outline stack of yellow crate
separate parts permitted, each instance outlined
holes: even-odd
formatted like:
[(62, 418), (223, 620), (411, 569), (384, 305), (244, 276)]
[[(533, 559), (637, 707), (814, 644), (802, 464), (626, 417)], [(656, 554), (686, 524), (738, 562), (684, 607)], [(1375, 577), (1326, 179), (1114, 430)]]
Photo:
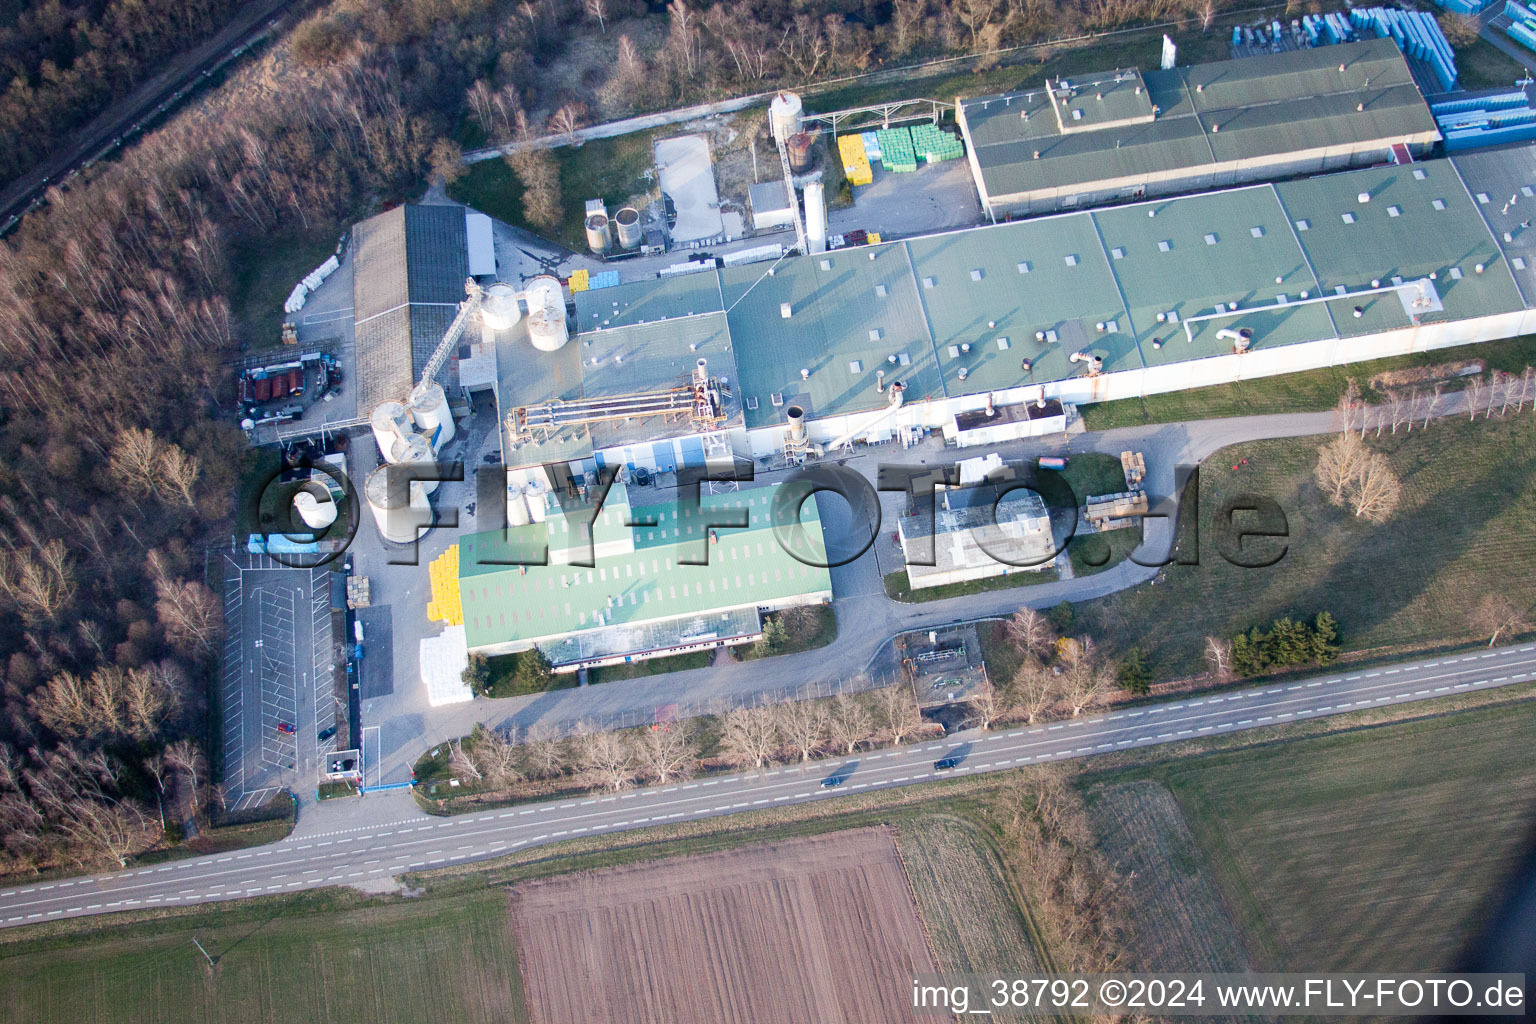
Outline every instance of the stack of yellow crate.
[(866, 244), (871, 245), (879, 244), (882, 240), (881, 235), (876, 232), (869, 232), (867, 235)]
[(458, 583), (459, 569), (459, 549), (457, 544), (451, 546), (440, 556), (429, 564), (429, 575), (431, 590), (431, 598), (427, 607), (427, 616), (430, 620), (443, 622), (448, 625), (463, 625), (463, 615)]
[(590, 275), (588, 269), (579, 269), (571, 274), (569, 281), (569, 288), (572, 293), (589, 290)]
[(850, 184), (857, 186), (872, 184), (872, 171), (861, 135), (854, 133), (839, 136), (837, 142), (845, 174)]

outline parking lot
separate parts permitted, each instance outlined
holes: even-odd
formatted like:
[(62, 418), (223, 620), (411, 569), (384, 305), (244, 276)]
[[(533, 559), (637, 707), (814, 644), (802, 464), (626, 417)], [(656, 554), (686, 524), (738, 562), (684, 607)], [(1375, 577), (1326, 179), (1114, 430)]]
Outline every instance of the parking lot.
[(313, 784), (321, 757), (337, 749), (339, 737), (334, 731), (322, 741), (318, 736), (339, 726), (338, 705), (334, 684), (335, 661), (328, 568), (310, 569), (287, 567), (263, 555), (231, 554), (224, 555), (226, 640), (222, 678), (224, 778), (227, 805), (231, 811), (260, 806), (279, 788), (302, 788)]

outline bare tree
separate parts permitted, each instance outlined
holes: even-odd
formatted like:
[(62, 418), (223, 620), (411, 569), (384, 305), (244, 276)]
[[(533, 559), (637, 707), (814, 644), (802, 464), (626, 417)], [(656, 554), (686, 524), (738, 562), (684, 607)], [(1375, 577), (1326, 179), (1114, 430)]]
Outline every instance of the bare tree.
[(1488, 646), (1493, 647), (1501, 636), (1524, 633), (1532, 629), (1528, 613), (1504, 593), (1491, 593), (1484, 596), (1469, 616), (1471, 624), (1478, 635), (1490, 635)]
[(1330, 503), (1337, 506), (1345, 504), (1347, 494), (1369, 454), (1356, 434), (1346, 431), (1337, 438), (1319, 448), (1319, 456), (1313, 478)]
[(585, 0), (585, 9), (588, 15), (599, 22), (602, 34), (606, 35), (606, 19), (607, 13), (606, 0)]
[(633, 784), (636, 769), (630, 744), (618, 733), (586, 727), (578, 730), (575, 740), (576, 761), (583, 775), (592, 787), (617, 792)]
[(831, 739), (841, 753), (850, 754), (867, 738), (872, 730), (872, 719), (865, 703), (853, 695), (839, 694), (832, 700), (829, 727)]
[(190, 509), (195, 507), (195, 487), (200, 471), (199, 461), (175, 444), (163, 446), (156, 463), (155, 489), (163, 501), (178, 503)]
[(1199, 17), (1202, 31), (1208, 33), (1213, 25), (1216, 12), (1216, 7), (1215, 0), (1202, 0), (1199, 9)]
[(1035, 609), (1026, 607), (1011, 615), (1006, 625), (1006, 633), (1010, 642), (1019, 653), (1033, 656), (1043, 661), (1048, 657), (1056, 641), (1056, 632), (1044, 615)]
[(187, 780), (192, 812), (194, 816), (198, 813), (202, 781), (207, 768), (207, 761), (199, 748), (189, 739), (184, 738), (168, 745), (165, 749), (166, 762), (185, 776)]
[(640, 736), (636, 753), (641, 769), (655, 784), (662, 785), (678, 779), (686, 779), (692, 775), (697, 765), (697, 751), (681, 723), (674, 722), (652, 727)]
[(497, 729), (478, 727), (475, 732), (471, 758), (485, 782), (494, 787), (503, 787), (522, 780), (523, 775), (518, 762), (518, 751), (516, 745)]
[(1467, 410), (1469, 414), (1469, 421), (1474, 421), (1478, 410), (1482, 404), (1487, 385), (1481, 373), (1468, 377), (1465, 391), (1467, 398)]
[(449, 754), (448, 767), (451, 775), (461, 783), (483, 781), (484, 776), (475, 760), (463, 747), (460, 740), (452, 740), (449, 744)]
[(1351, 377), (1346, 380), (1346, 386), (1336, 406), (1336, 413), (1342, 434), (1350, 434), (1358, 418), (1363, 422), (1362, 408), (1358, 383), (1355, 378)]
[(213, 651), (221, 626), (221, 606), (217, 596), (207, 587), (198, 581), (163, 578), (155, 582), (157, 616), (165, 632), (167, 641), (184, 654), (208, 654)]
[(130, 428), (120, 432), (111, 450), (109, 466), (112, 476), (132, 493), (143, 495), (154, 489), (161, 445), (152, 432), (141, 428)]
[(1111, 673), (1091, 657), (1084, 657), (1068, 667), (1060, 677), (1064, 702), (1071, 708), (1071, 717), (1078, 717), (1082, 712), (1102, 703), (1115, 686)]
[(978, 727), (984, 730), (990, 729), (996, 721), (1008, 711), (1006, 700), (990, 680), (985, 680), (969, 700), (970, 710), (970, 720)]
[(62, 541), (51, 540), (35, 548), (19, 548), (9, 551), (0, 551), (0, 592), (12, 601), (23, 615), (36, 621), (51, 622), (61, 614), (75, 596), (75, 585), (73, 564)]
[(97, 853), (111, 859), (120, 867), (126, 866), (133, 851), (147, 844), (147, 820), (141, 811), (131, 802), (124, 800), (101, 802), (81, 798), (71, 803), (67, 813), (59, 822), (61, 829), (76, 848)]
[(165, 829), (164, 803), (166, 795), (166, 784), (169, 769), (163, 751), (154, 753), (144, 759), (143, 766), (155, 783), (157, 800), (158, 816), (161, 829)]
[(911, 688), (904, 684), (896, 684), (876, 691), (875, 698), (884, 727), (892, 733), (892, 743), (898, 745), (922, 728), (923, 720), (916, 696)]
[(773, 705), (753, 708), (736, 708), (725, 715), (722, 729), (721, 744), (729, 756), (739, 764), (762, 768), (771, 763), (779, 744), (778, 713)]
[(526, 774), (536, 778), (553, 778), (564, 774), (569, 764), (566, 740), (555, 734), (551, 728), (543, 723), (537, 723), (526, 730), (521, 747)]
[(1211, 670), (1211, 674), (1218, 680), (1224, 680), (1228, 678), (1231, 671), (1232, 657), (1232, 647), (1231, 642), (1213, 635), (1206, 637), (1204, 657)]
[(1385, 455), (1373, 452), (1360, 466), (1351, 485), (1350, 500), (1355, 516), (1364, 518), (1374, 523), (1386, 522), (1392, 516), (1400, 505), (1402, 494), (1401, 484)]
[(1031, 725), (1054, 706), (1061, 698), (1061, 690), (1055, 673), (1039, 665), (1024, 665), (1015, 675), (1011, 683), (1013, 703)]
[(819, 702), (807, 700), (791, 700), (777, 706), (777, 729), (787, 744), (797, 751), (802, 763), (809, 761), (815, 752), (826, 740), (827, 728), (827, 713), (825, 707)]
[(564, 136), (568, 144), (575, 145), (576, 141), (575, 133), (580, 125), (582, 115), (576, 104), (565, 104), (555, 111), (551, 118), (551, 127)]
[(1430, 392), (1426, 397), (1424, 406), (1423, 427), (1427, 428), (1432, 417), (1437, 415), (1443, 393), (1443, 387), (1442, 383), (1436, 383)]

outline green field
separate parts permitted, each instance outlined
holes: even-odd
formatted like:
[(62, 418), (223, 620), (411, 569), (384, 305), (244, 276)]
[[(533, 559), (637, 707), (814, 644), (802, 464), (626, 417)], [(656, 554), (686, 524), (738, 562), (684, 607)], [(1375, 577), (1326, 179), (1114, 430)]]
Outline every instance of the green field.
[[(1201, 419), (1326, 410), (1336, 405), (1349, 377), (1355, 378), (1364, 390), (1370, 377), (1384, 371), (1451, 363), (1462, 360), (1483, 359), (1488, 368), (1517, 374), (1536, 363), (1536, 337), (1523, 337), (1281, 375), (1228, 384), (1094, 404), (1082, 408), (1084, 426), (1092, 430)], [(1381, 398), (1367, 390), (1366, 398)], [(1455, 390), (1456, 384), (1449, 384), (1445, 390)]]
[[(1305, 971), (1448, 970), (1479, 926), (1531, 840), (1531, 815), (1536, 809), (1536, 703), (1527, 702), (1184, 760), (1112, 777), (1150, 780), (1172, 792), (1201, 850), (1173, 847), (1184, 876), (1209, 872), (1242, 930), (1259, 969)], [(1144, 938), (1152, 950), (1200, 941), (1183, 933), (1187, 923), (1221, 918), (1199, 896), (1179, 904), (1202, 910), (1161, 914), (1158, 896), (1142, 902)], [(1153, 889), (1165, 881), (1167, 869), (1144, 859), (1149, 829), (1143, 821), (1140, 860), (1119, 856), (1124, 867), (1142, 866)], [(1214, 945), (1205, 963), (1232, 963), (1237, 953), (1227, 939)], [(1100, 803), (1116, 798), (1112, 787), (1098, 793)], [(1113, 834), (1118, 813), (1102, 815)]]
[[(1326, 503), (1312, 481), (1317, 449), (1328, 437), (1275, 440), (1234, 446), (1207, 461), (1200, 476), (1199, 565), (1168, 565), (1155, 583), (1077, 606), (1078, 627), (1099, 638), (1111, 654), (1142, 645), (1155, 678), (1168, 679), (1203, 671), (1204, 636), (1229, 636), (1286, 615), (1309, 619), (1326, 609), (1339, 620), (1344, 651), (1395, 654), (1475, 639), (1467, 615), (1484, 593), (1503, 592), (1525, 609), (1536, 605), (1536, 578), (1528, 571), (1536, 551), (1536, 451), (1530, 443), (1536, 422), (1528, 407), (1523, 416), (1472, 422), (1458, 416), (1415, 431), (1368, 441), (1389, 456), (1405, 488), (1402, 507), (1390, 522), (1376, 527)], [(1218, 553), (1217, 517), (1226, 501), (1248, 494), (1271, 497), (1285, 513), (1289, 534), (1283, 559), (1263, 569), (1235, 567)], [(1182, 550), (1193, 549), (1186, 531)], [(1250, 463), (1232, 470), (1242, 456)]]

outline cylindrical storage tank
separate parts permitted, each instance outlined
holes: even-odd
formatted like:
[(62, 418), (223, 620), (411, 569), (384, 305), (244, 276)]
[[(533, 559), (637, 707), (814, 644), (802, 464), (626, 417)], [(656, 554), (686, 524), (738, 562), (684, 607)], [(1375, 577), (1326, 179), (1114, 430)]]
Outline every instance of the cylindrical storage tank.
[(770, 125), (775, 142), (787, 142), (790, 136), (801, 132), (803, 127), (803, 105), (799, 95), (788, 91), (777, 94), (770, 104)]
[[(435, 454), (426, 436), (421, 434), (413, 434), (403, 442), (398, 443), (396, 449), (397, 458), (391, 461), (404, 466), (427, 466), (435, 461)], [(440, 482), (423, 480), (419, 485), (428, 497), (438, 488)]]
[(799, 132), (789, 137), (786, 144), (791, 171), (797, 174), (805, 173), (811, 169), (813, 149), (815, 137), (807, 133)]
[(544, 309), (530, 315), (528, 323), (530, 341), (534, 348), (546, 352), (554, 352), (563, 347), (568, 339), (568, 330), (564, 307), (552, 310)]
[(824, 187), (819, 181), (805, 185), (804, 193), (807, 246), (812, 254), (826, 251), (827, 235), (827, 225), (824, 195)]
[(337, 515), (336, 503), (328, 492), (322, 497), (311, 490), (301, 490), (294, 496), (293, 503), (295, 508), (304, 524), (314, 530), (325, 529), (335, 522)]
[(617, 244), (620, 249), (628, 250), (637, 248), (643, 243), (643, 229), (638, 211), (632, 207), (625, 207), (618, 210), (613, 220), (617, 235)]
[(508, 526), (515, 527), (527, 525), (530, 521), (529, 513), (522, 487), (515, 483), (509, 483), (507, 490), (507, 520)]
[(412, 491), (416, 490), (405, 474), (385, 465), (373, 471), (365, 482), (365, 495), (381, 537), (393, 543), (408, 544), (417, 538), (417, 528), (412, 511)]
[(387, 401), (375, 407), (370, 417), (373, 434), (381, 456), (387, 460), (393, 462), (396, 442), (404, 440), (412, 431), (413, 427), (410, 414), (405, 405), (397, 401)]
[(484, 325), (495, 331), (507, 330), (515, 326), (520, 320), (522, 315), (515, 289), (507, 283), (497, 282), (486, 289), (481, 308), (481, 318)]
[(444, 389), (438, 382), (430, 381), (424, 388), (419, 386), (413, 390), (409, 400), (409, 409), (417, 428), (430, 438), (435, 450), (439, 450), (455, 436), (455, 427)]
[(609, 251), (611, 240), (608, 217), (600, 213), (595, 213), (587, 217), (585, 224), (586, 236), (589, 247), (594, 254), (604, 255)]
[(525, 496), (527, 508), (531, 521), (537, 523), (544, 522), (547, 517), (547, 503), (548, 489), (542, 482), (536, 479), (530, 479), (527, 483), (525, 489)]
[(563, 314), (565, 306), (564, 292), (558, 279), (550, 275), (538, 275), (530, 280), (525, 290), (525, 295), (530, 315), (542, 309), (560, 310)]
[(791, 439), (795, 442), (804, 442), (806, 435), (806, 430), (804, 416), (804, 411), (800, 406), (792, 405), (786, 408), (787, 422)]

